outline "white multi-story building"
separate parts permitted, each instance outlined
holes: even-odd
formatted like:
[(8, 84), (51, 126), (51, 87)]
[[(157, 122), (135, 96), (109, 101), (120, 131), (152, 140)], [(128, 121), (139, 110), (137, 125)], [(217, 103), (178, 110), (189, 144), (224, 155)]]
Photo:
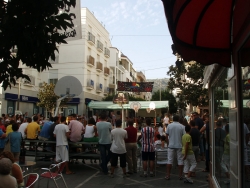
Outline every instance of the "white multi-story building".
[(81, 37), (76, 40), (67, 40), (68, 44), (62, 44), (58, 46), (59, 51), (56, 55), (55, 61), (51, 60), (52, 68), (43, 72), (39, 73), (35, 70), (22, 66), (24, 74), (28, 74), (31, 80), (30, 82), (24, 79), (20, 79), (20, 83), (10, 89), (3, 91), (1, 87), (0, 91), (1, 113), (10, 114), (14, 114), (15, 110), (21, 110), (23, 113), (28, 112), (29, 116), (35, 113), (45, 113), (44, 109), (37, 107), (36, 102), (38, 101), (37, 94), (43, 82), (56, 84), (59, 79), (68, 75), (76, 77), (81, 83), (83, 92), (78, 96), (74, 97), (67, 105), (63, 112), (66, 116), (73, 112), (73, 113), (82, 114), (87, 112), (87, 104), (92, 100), (100, 101), (110, 93), (115, 93), (117, 88), (117, 81), (128, 81), (126, 82), (136, 81), (136, 71), (134, 70), (132, 62), (116, 48), (112, 47), (109, 38), (109, 33), (105, 28), (87, 8), (81, 8), (81, 27), (81, 31)]

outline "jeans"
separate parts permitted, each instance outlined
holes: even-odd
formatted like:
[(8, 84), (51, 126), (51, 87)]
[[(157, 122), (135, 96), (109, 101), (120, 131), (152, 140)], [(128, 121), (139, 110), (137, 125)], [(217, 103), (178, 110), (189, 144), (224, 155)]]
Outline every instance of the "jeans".
[(111, 158), (111, 154), (110, 147), (111, 149), (111, 144), (99, 144), (99, 146), (101, 157), (101, 167), (103, 171), (105, 174), (108, 173), (108, 169), (107, 167), (108, 161), (109, 163)]

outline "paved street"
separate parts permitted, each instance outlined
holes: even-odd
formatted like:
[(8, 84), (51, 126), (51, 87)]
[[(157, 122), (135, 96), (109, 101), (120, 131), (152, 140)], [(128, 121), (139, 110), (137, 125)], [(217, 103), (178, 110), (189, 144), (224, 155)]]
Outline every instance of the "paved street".
[[(63, 175), (66, 181), (69, 188), (77, 188), (86, 187), (93, 188), (97, 187), (106, 188), (119, 188), (128, 187), (132, 188), (153, 187), (158, 187), (179, 188), (198, 187), (207, 188), (209, 183), (205, 180), (208, 173), (201, 172), (206, 162), (203, 161), (199, 163), (197, 168), (196, 177), (192, 179), (194, 180), (194, 184), (187, 184), (182, 181), (184, 180), (179, 180), (178, 177), (177, 168), (172, 168), (171, 180), (164, 180), (166, 167), (164, 166), (157, 167), (156, 172), (156, 177), (140, 177), (141, 171), (136, 174), (131, 175), (129, 178), (122, 178), (122, 170), (119, 168), (116, 169), (114, 178), (110, 178), (108, 175), (104, 175), (99, 169), (98, 164), (91, 164), (89, 160), (85, 160), (87, 164), (70, 164), (70, 169), (76, 173), (72, 175)], [(44, 167), (48, 167), (51, 163), (48, 161), (39, 161), (34, 168), (34, 172), (36, 172), (40, 174), (39, 170)], [(42, 179), (39, 184), (41, 188), (46, 187), (47, 180)], [(59, 187), (62, 188), (64, 187), (62, 180), (58, 180)], [(54, 181), (50, 180), (49, 188), (55, 187), (53, 182)], [(138, 163), (138, 170), (140, 168)]]

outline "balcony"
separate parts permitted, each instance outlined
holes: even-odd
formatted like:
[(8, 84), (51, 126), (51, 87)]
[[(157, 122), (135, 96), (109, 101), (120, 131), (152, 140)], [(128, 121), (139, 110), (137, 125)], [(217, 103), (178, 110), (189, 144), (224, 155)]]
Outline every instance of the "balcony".
[(143, 72), (139, 71), (138, 73), (137, 71), (137, 76), (141, 81), (142, 79), (142, 82), (146, 81), (146, 78)]
[(96, 44), (95, 43), (95, 36), (90, 32), (88, 32), (88, 43), (92, 45)]
[(94, 87), (94, 81), (90, 79), (87, 81), (87, 87), (85, 87), (89, 90), (92, 90)]
[(93, 57), (89, 55), (89, 57), (87, 61), (87, 65), (91, 67), (92, 67), (96, 64), (94, 63), (95, 61), (94, 57)]
[(110, 74), (110, 69), (107, 67), (105, 67), (104, 70), (104, 74), (105, 76), (109, 76)]
[(96, 86), (96, 91), (97, 93), (101, 93), (102, 91), (102, 84), (98, 83)]
[(101, 43), (98, 39), (97, 42), (97, 49), (99, 52), (103, 52), (103, 43)]
[(106, 97), (109, 93), (109, 87), (105, 87), (103, 95), (104, 94)]
[(103, 70), (103, 64), (101, 62), (97, 62), (96, 70), (99, 72), (102, 72)]
[(124, 66), (121, 64), (118, 66), (120, 70), (121, 69), (123, 71), (125, 71), (126, 70)]
[(109, 49), (105, 47), (104, 49), (104, 53), (105, 57), (109, 58), (110, 56), (110, 50)]

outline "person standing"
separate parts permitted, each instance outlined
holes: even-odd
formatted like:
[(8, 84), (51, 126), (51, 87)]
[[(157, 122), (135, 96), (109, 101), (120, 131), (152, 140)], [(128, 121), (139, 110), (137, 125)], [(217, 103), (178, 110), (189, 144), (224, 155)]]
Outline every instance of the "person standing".
[(165, 132), (169, 123), (169, 118), (166, 112), (164, 119), (163, 118), (164, 130)]
[(151, 120), (152, 119), (148, 118), (146, 120), (146, 127), (144, 127), (141, 129), (141, 133), (142, 149), (141, 147), (142, 154), (143, 168), (144, 172), (141, 176), (147, 177), (148, 173), (147, 175), (148, 162), (149, 162), (150, 170), (150, 176), (153, 177), (154, 175), (153, 169), (154, 169), (155, 154), (154, 141), (154, 134), (155, 132), (153, 127), (149, 127), (151, 126)]
[(100, 121), (96, 124), (99, 140), (99, 146), (101, 157), (101, 163), (100, 165), (104, 174), (108, 174), (108, 170), (107, 165), (110, 160), (111, 156), (111, 150), (110, 152), (111, 144), (111, 134), (112, 126), (110, 122), (106, 122), (107, 117), (105, 112), (104, 112), (100, 114)]
[(170, 175), (171, 169), (173, 164), (174, 156), (177, 156), (178, 167), (179, 171), (179, 179), (181, 180), (183, 179), (182, 175), (183, 171), (183, 166), (182, 147), (182, 137), (185, 133), (185, 127), (181, 124), (179, 122), (179, 116), (177, 115), (176, 114), (173, 118), (173, 123), (169, 124), (166, 131), (166, 139), (168, 147), (168, 154), (167, 173), (165, 179), (168, 180), (170, 179)]
[(123, 172), (123, 177), (129, 177), (129, 174), (126, 173), (126, 148), (124, 140), (128, 138), (127, 133), (127, 131), (121, 128), (122, 121), (121, 120), (117, 120), (116, 123), (116, 128), (111, 131), (112, 144), (110, 149), (112, 153), (111, 156), (111, 172), (110, 177), (114, 178), (114, 170), (117, 165), (118, 161), (118, 156), (120, 159), (120, 167), (122, 168)]
[(116, 126), (116, 117), (113, 111), (111, 113), (111, 121), (114, 129)]
[(182, 137), (182, 151), (184, 163), (184, 168), (183, 173), (184, 171), (185, 175), (184, 183), (189, 183), (193, 184), (193, 179), (192, 181), (191, 177), (195, 172), (196, 165), (197, 165), (193, 150), (192, 149), (192, 137), (190, 136), (190, 132), (191, 128), (188, 124), (185, 128), (186, 134), (185, 133)]
[(127, 131), (127, 137), (129, 138), (125, 139), (125, 141), (127, 154), (126, 155), (126, 160), (128, 164), (128, 174), (138, 173), (137, 172), (137, 155), (136, 157), (137, 151), (137, 130), (134, 126), (133, 128), (133, 122), (132, 120), (128, 120), (128, 126), (125, 130)]
[(70, 172), (68, 164), (69, 160), (68, 142), (68, 140), (69, 136), (70, 138), (70, 132), (68, 126), (64, 123), (66, 123), (66, 118), (67, 117), (63, 116), (61, 118), (61, 123), (56, 125), (53, 133), (55, 138), (56, 138), (56, 162), (66, 161), (66, 166), (65, 164), (66, 171), (66, 175), (73, 174), (75, 173), (71, 171)]
[(194, 153), (196, 161), (198, 161), (199, 155), (199, 148), (200, 134), (201, 134), (199, 130), (195, 127), (195, 121), (193, 120), (191, 120), (189, 124), (190, 124), (191, 128), (190, 135), (192, 139), (192, 149)]
[(17, 123), (13, 123), (12, 126), (13, 132), (11, 133), (9, 133), (8, 137), (10, 141), (11, 149), (11, 151), (14, 157), (16, 162), (20, 161), (19, 160), (21, 145), (22, 139), (22, 135), (18, 130), (19, 127)]
[(27, 128), (28, 124), (32, 122), (32, 119), (30, 118), (26, 118), (24, 122), (20, 125), (18, 132), (22, 132), (21, 133), (24, 140), (26, 138), (25, 129)]

